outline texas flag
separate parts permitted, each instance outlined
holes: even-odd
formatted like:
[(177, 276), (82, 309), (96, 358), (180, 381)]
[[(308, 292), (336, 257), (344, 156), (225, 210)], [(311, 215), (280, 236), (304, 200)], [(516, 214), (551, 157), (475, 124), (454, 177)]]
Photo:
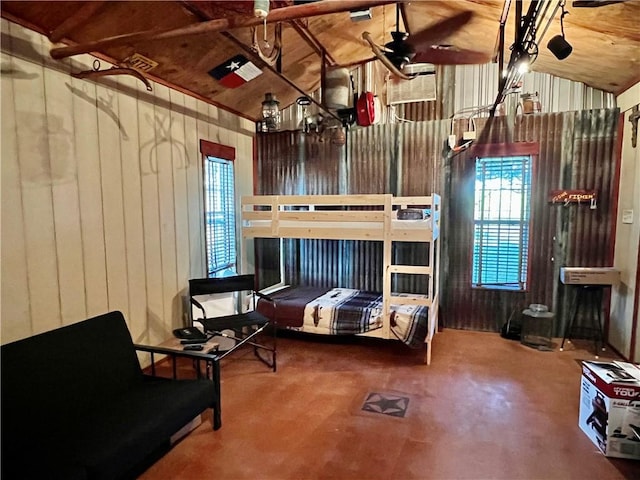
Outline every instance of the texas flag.
[(208, 72), (211, 76), (220, 82), (224, 86), (228, 88), (236, 88), (264, 73), (259, 68), (242, 55), (237, 55), (232, 58), (217, 66)]

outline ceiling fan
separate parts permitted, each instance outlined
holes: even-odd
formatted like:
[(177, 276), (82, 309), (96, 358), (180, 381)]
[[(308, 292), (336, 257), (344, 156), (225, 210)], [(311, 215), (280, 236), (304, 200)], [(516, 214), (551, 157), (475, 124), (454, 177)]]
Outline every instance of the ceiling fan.
[(370, 45), (375, 57), (381, 61), (392, 73), (401, 78), (406, 79), (415, 78), (403, 71), (407, 65), (418, 63), (427, 63), (438, 65), (482, 64), (491, 61), (491, 54), (469, 50), (460, 49), (452, 45), (439, 43), (445, 38), (465, 25), (473, 18), (473, 11), (464, 11), (449, 18), (436, 23), (419, 32), (412, 35), (399, 29), (400, 13), (400, 6), (396, 3), (396, 30), (391, 33), (392, 40), (383, 46), (376, 45), (369, 32), (365, 32), (361, 35)]

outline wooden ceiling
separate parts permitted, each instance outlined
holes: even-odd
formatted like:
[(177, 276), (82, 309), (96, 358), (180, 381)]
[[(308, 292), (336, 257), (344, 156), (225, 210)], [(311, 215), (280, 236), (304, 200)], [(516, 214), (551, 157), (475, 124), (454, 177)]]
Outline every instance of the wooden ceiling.
[[(129, 1), (55, 2), (21, 1), (1, 1), (2, 16), (44, 34), (59, 47), (78, 45), (78, 51), (92, 52), (119, 65), (127, 65), (126, 60), (137, 53), (158, 64), (144, 76), (190, 93), (197, 97), (253, 120), (260, 118), (261, 104), (266, 92), (274, 92), (283, 107), (292, 104), (303, 92), (310, 93), (321, 86), (321, 50), (325, 50), (325, 65), (352, 65), (372, 57), (371, 49), (361, 35), (366, 29), (379, 45), (390, 41), (390, 32), (396, 28), (396, 10), (394, 2), (325, 0), (316, 3), (271, 0), (269, 19), (282, 18), (282, 50), (280, 68), (267, 66), (252, 50), (252, 31), (248, 24), (256, 24), (258, 39), (262, 40), (265, 28), (253, 14), (253, 1)], [(546, 41), (560, 33), (559, 10), (545, 35), (532, 69), (582, 83), (608, 92), (619, 93), (640, 80), (640, 0), (632, 0), (591, 8), (577, 8), (567, 1), (564, 28), (567, 39), (573, 47), (573, 53), (565, 60), (558, 60), (546, 49)], [(437, 22), (464, 11), (474, 12), (473, 18), (462, 28), (441, 39), (439, 43), (482, 52), (492, 57), (497, 50), (500, 22), (506, 0), (472, 0), (444, 1), (402, 1), (407, 25), (400, 28), (415, 35)], [(241, 53), (263, 71), (259, 76), (235, 88), (226, 87), (207, 72)], [(505, 27), (505, 62), (510, 57), (509, 47), (514, 41), (516, 9), (513, 1)], [(348, 10), (356, 4), (361, 9), (371, 6), (372, 20), (352, 22)], [(267, 25), (267, 40), (273, 45), (275, 22)], [(73, 52), (61, 47), (57, 52), (61, 62)], [(530, 2), (526, 1), (521, 4), (525, 13)], [(100, 40), (123, 36), (107, 43)]]

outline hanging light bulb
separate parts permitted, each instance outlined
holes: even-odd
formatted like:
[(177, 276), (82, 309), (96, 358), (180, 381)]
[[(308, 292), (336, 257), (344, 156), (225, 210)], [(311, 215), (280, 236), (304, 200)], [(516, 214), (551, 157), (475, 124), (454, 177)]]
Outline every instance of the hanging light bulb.
[(516, 62), (517, 69), (518, 73), (523, 74), (527, 73), (531, 70), (530, 69), (531, 58), (529, 54), (525, 52), (522, 52)]
[(265, 18), (268, 16), (270, 4), (269, 6), (269, 0), (255, 0), (254, 3), (254, 15), (259, 18)]

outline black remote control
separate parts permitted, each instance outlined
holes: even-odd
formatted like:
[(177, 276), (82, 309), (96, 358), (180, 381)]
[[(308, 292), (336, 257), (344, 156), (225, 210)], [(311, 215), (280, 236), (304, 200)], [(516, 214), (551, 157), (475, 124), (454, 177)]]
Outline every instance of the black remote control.
[(185, 345), (200, 344), (208, 342), (207, 341), (206, 337), (205, 339), (184, 339), (179, 342), (183, 345)]
[(185, 345), (183, 348), (183, 351), (202, 351), (204, 348), (205, 347), (201, 344), (193, 344), (189, 345)]

